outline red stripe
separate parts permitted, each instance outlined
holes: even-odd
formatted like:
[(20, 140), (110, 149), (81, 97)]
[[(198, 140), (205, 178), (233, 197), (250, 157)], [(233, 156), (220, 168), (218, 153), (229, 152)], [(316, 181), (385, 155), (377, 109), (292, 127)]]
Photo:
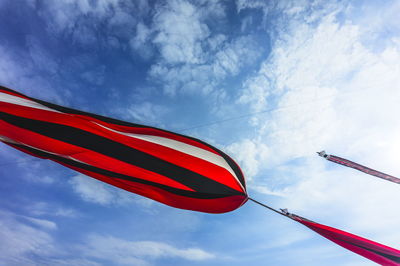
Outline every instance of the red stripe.
[[(182, 196), (171, 193), (159, 188), (144, 184), (124, 180), (116, 179), (79, 168), (65, 164), (56, 160), (51, 160), (76, 171), (122, 189), (141, 195), (173, 207), (184, 209), (209, 213), (223, 213), (235, 210), (245, 203), (247, 200), (247, 196), (230, 196), (225, 198), (211, 199), (199, 199)], [(11, 144), (7, 143), (9, 145), (17, 149), (30, 154), (36, 157), (43, 158)]]
[(95, 173), (63, 164), (65, 166), (92, 177), (120, 188), (163, 203), (173, 207), (184, 209), (209, 213), (223, 213), (235, 210), (245, 203), (247, 201), (247, 197), (241, 195), (215, 199), (199, 199), (182, 196), (174, 194), (153, 186), (122, 180), (113, 179), (106, 176)]
[[(175, 134), (174, 133), (149, 127), (132, 127), (114, 124), (112, 123), (108, 123), (90, 116), (81, 115), (77, 114), (71, 114), (71, 115), (82, 118), (82, 119), (92, 121), (119, 131), (130, 133), (151, 135), (168, 138), (188, 144), (208, 151), (216, 154), (220, 154), (219, 153), (207, 145), (187, 137)], [(21, 94), (15, 93), (9, 91), (3, 90), (0, 87), (0, 91), (18, 97), (36, 102), (34, 98), (31, 98)]]
[(178, 182), (162, 175), (152, 172), (130, 164), (125, 163), (109, 157), (83, 148), (60, 141), (14, 126), (3, 121), (0, 121), (1, 135), (35, 148), (62, 156), (71, 156), (85, 163), (108, 170), (115, 172), (150, 181), (166, 185), (171, 187), (193, 191), (193, 190)]
[[(32, 119), (65, 125), (81, 129), (119, 142), (131, 147), (187, 169), (219, 182), (241, 192), (245, 192), (236, 180), (226, 169), (207, 161), (198, 158), (161, 145), (130, 137), (108, 130), (96, 124), (92, 123), (93, 119), (89, 117), (78, 116), (44, 110), (6, 103), (0, 105), (2, 111), (27, 118)], [(102, 124), (108, 127), (109, 125), (103, 122)]]
[(90, 117), (81, 115), (74, 115), (86, 120), (93, 121), (97, 123), (118, 131), (129, 133), (137, 134), (150, 135), (167, 138), (174, 140), (194, 146), (208, 151), (219, 155), (219, 153), (210, 147), (192, 139), (182, 136), (153, 128), (145, 127), (131, 127), (109, 123)]
[(15, 96), (28, 100), (30, 100), (30, 98), (26, 96), (20, 94), (16, 92), (6, 91), (8, 90), (1, 89), (1, 86), (0, 89), (0, 93), (5, 93), (10, 95)]

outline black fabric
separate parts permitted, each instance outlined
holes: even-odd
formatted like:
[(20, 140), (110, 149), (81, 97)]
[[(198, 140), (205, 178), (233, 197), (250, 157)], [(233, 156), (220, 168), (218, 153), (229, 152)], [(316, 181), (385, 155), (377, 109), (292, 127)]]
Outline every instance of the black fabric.
[(64, 164), (64, 165), (73, 167), (99, 174), (112, 178), (118, 179), (125, 180), (137, 183), (144, 184), (159, 188), (171, 193), (178, 195), (192, 198), (205, 199), (214, 199), (227, 197), (227, 195), (219, 194), (210, 194), (198, 192), (189, 191), (175, 188), (161, 184), (122, 174), (114, 172), (93, 166), (89, 165), (70, 159), (69, 159), (45, 152), (23, 145), (5, 142), (6, 144), (30, 153), (42, 158), (46, 158)]
[(41, 104), (49, 108), (65, 113), (75, 114), (89, 116), (104, 122), (130, 127), (147, 128), (153, 129), (169, 133), (190, 139), (200, 143), (214, 150), (224, 158), (232, 169), (238, 178), (243, 187), (245, 187), (245, 179), (238, 165), (226, 154), (220, 150), (198, 139), (173, 132), (157, 128), (138, 124), (128, 122), (116, 119), (95, 114), (74, 109), (47, 102), (42, 100), (26, 96), (20, 93), (10, 89), (0, 86), (0, 88), (6, 91), (12, 92), (28, 98), (31, 100)]
[(0, 117), (5, 121), (11, 124), (54, 139), (93, 151), (159, 174), (170, 178), (196, 191), (211, 194), (242, 195), (242, 193), (220, 183), (201, 175), (187, 169), (165, 161), (161, 159), (133, 148), (107, 138), (76, 128), (69, 126), (20, 117), (2, 112), (0, 112)]

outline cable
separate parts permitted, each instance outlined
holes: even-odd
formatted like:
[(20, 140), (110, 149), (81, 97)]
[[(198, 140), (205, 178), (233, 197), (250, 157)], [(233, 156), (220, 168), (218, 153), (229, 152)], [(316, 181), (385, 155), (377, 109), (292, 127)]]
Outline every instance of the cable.
[(260, 202), (249, 197), (248, 199), (268, 209), (277, 213), (286, 217), (288, 217), (288, 215), (281, 211), (279, 211), (271, 207)]
[(191, 127), (175, 130), (173, 131), (178, 132), (182, 132), (190, 130), (209, 126), (226, 122), (240, 119), (248, 117), (265, 113), (269, 113), (275, 111), (296, 107), (302, 105), (316, 102), (322, 100), (327, 100), (337, 95), (330, 95), (328, 96), (319, 98), (309, 101), (307, 101), (300, 103), (274, 108), (272, 108), (256, 112), (244, 114), (244, 115), (237, 116), (219, 120), (197, 125)]

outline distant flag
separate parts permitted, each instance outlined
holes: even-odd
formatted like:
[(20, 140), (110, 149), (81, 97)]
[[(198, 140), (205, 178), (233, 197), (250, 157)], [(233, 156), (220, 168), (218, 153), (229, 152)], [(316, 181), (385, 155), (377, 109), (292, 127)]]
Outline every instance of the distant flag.
[(400, 184), (400, 179), (396, 177), (383, 173), (367, 167), (354, 162), (337, 156), (331, 155), (326, 154), (325, 151), (320, 151), (322, 152), (317, 152), (319, 156), (323, 157), (328, 160), (338, 164), (346, 166), (358, 170), (367, 174), (381, 178), (395, 183)]
[(218, 149), (200, 140), (157, 128), (126, 122), (57, 105), (30, 97), (4, 87), (0, 87), (0, 141), (31, 155), (51, 160), (79, 172), (115, 186), (174, 207), (210, 213), (222, 213), (234, 210), (247, 201), (247, 194), (243, 175), (239, 167), (229, 156)]

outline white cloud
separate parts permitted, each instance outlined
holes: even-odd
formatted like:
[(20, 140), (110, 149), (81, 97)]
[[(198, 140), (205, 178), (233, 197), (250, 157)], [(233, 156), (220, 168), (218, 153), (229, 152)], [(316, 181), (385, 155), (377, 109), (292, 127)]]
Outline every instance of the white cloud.
[[(265, 61), (257, 74), (246, 81), (239, 103), (250, 105), (251, 111), (260, 111), (272, 108), (277, 109), (266, 116), (255, 116), (254, 125), (258, 137), (250, 147), (245, 143), (233, 144), (239, 157), (248, 157), (243, 165), (253, 170), (251, 174), (260, 176), (257, 181), (280, 185), (285, 197), (280, 200), (281, 204), (308, 218), (327, 223), (398, 248), (399, 235), (393, 231), (400, 219), (395, 204), (399, 199), (396, 185), (323, 160), (314, 153), (324, 148), (335, 154), (352, 159), (388, 173), (399, 174), (396, 151), (400, 149), (398, 138), (400, 131), (397, 121), (397, 115), (400, 111), (400, 50), (397, 42), (400, 31), (385, 36), (381, 34), (392, 21), (387, 22), (378, 19), (379, 23), (374, 23), (374, 35), (370, 36), (371, 30), (367, 24), (347, 19), (345, 13), (341, 13), (340, 20), (336, 15), (343, 5), (308, 9), (286, 10), (293, 16), (281, 26), (269, 58)], [(266, 145), (270, 155), (267, 160), (258, 158), (261, 145)], [(398, 5), (394, 2), (376, 15), (394, 10), (400, 11)], [(275, 177), (283, 174), (292, 179), (283, 182)], [(276, 190), (268, 188), (265, 194), (270, 194)], [(271, 172), (267, 180), (260, 177)], [(247, 151), (247, 156), (241, 156), (242, 149)], [(362, 14), (362, 7), (354, 7)], [(383, 220), (386, 226), (381, 226)]]
[(70, 183), (75, 193), (77, 194), (85, 201), (102, 205), (106, 206), (115, 204), (118, 205), (122, 205), (134, 203), (139, 204), (143, 206), (148, 206), (151, 201), (147, 199), (139, 198), (134, 194), (118, 188), (84, 175), (79, 174), (71, 178)]
[[(62, 266), (68, 266), (72, 265), (77, 266), (102, 266), (103, 264), (88, 260), (84, 259), (77, 259), (71, 258), (73, 259), (63, 258), (47, 258), (39, 262), (42, 265), (55, 266), (53, 265)], [(37, 265), (35, 262), (33, 265)]]
[(245, 67), (255, 63), (260, 54), (259, 50), (255, 41), (251, 36), (240, 36), (230, 41), (226, 41), (224, 35), (217, 35), (216, 37), (207, 39), (208, 44), (216, 50), (211, 50), (203, 56), (209, 58), (207, 62), (200, 64), (167, 65), (161, 62), (152, 66), (149, 72), (150, 77), (155, 78), (164, 87), (164, 91), (167, 95), (186, 94), (198, 94), (211, 96), (218, 90), (224, 91), (218, 86), (226, 77), (231, 77), (236, 75)]
[(259, 171), (261, 162), (268, 160), (269, 155), (269, 151), (268, 147), (264, 144), (253, 140), (245, 139), (240, 142), (234, 143), (226, 148), (227, 150), (233, 154), (235, 154), (235, 158), (236, 158), (243, 169), (244, 173), (248, 180), (251, 180)]
[(73, 244), (69, 243), (67, 248), (63, 246), (65, 243), (54, 238), (50, 233), (57, 229), (57, 224), (53, 221), (26, 216), (4, 211), (0, 211), (0, 260), (7, 265), (71, 265), (92, 266), (108, 264), (119, 265), (152, 265), (154, 260), (169, 258), (181, 259), (191, 261), (202, 261), (214, 259), (215, 255), (202, 249), (193, 247), (188, 247), (180, 248), (166, 243), (153, 241), (131, 241), (111, 236), (107, 236), (96, 234), (92, 234), (85, 237), (86, 240), (77, 244)]
[(234, 36), (230, 40), (224, 35), (222, 30), (210, 30), (209, 26), (216, 20), (226, 23), (225, 5), (217, 1), (196, 1), (192, 3), (185, 1), (171, 1), (166, 5), (159, 5), (153, 23), (151, 31), (155, 34), (152, 41), (157, 47), (160, 53), (157, 63), (153, 64), (149, 71), (149, 76), (161, 85), (167, 95), (173, 96), (177, 94), (198, 94), (211, 96), (216, 90), (220, 90), (219, 85), (225, 78), (235, 76), (245, 67), (255, 63), (260, 54), (260, 50), (252, 36)]
[(252, 77), (244, 82), (243, 87), (245, 88), (241, 95), (238, 99), (237, 102), (241, 104), (246, 104), (251, 103), (251, 109), (258, 111), (265, 109), (268, 105), (267, 104), (268, 97), (270, 93), (269, 90), (271, 87), (268, 77), (264, 76), (264, 69), (260, 71), (259, 75)]
[(126, 116), (135, 120), (133, 121), (138, 121), (148, 123), (146, 124), (160, 122), (160, 118), (164, 116), (169, 110), (168, 108), (148, 102), (141, 102), (143, 103), (133, 105), (126, 110), (127, 109), (123, 110), (126, 112)]
[(72, 28), (74, 24), (79, 16), (88, 15), (93, 15), (97, 17), (102, 18), (109, 16), (113, 8), (117, 9), (119, 4), (120, 0), (100, 0), (96, 1), (84, 0), (64, 0), (56, 2), (52, 1), (47, 1), (46, 5), (49, 11), (53, 13), (53, 17), (55, 25), (58, 29)]
[(280, 190), (273, 190), (266, 186), (258, 185), (254, 185), (256, 184), (252, 183), (248, 185), (248, 188), (253, 190), (259, 193), (266, 195), (276, 196), (279, 197), (287, 197), (287, 194), (290, 192), (288, 188), (287, 188)]
[[(35, 158), (29, 158), (32, 159), (31, 161), (27, 160), (28, 165), (22, 165), (22, 166), (30, 169), (32, 171), (28, 171), (21, 177), (23, 178), (30, 182), (34, 183), (43, 184), (52, 184), (56, 182), (56, 179), (51, 176), (47, 175), (43, 175), (45, 174), (39, 169), (42, 165), (39, 160), (35, 162)], [(34, 172), (33, 171), (34, 169), (38, 171)], [(37, 173), (40, 171), (40, 174)]]
[(31, 217), (23, 217), (25, 218), (32, 223), (38, 226), (48, 230), (53, 230), (57, 229), (57, 224), (53, 222), (48, 220), (35, 218)]
[(82, 73), (81, 76), (84, 80), (94, 85), (95, 85), (99, 86), (103, 84), (105, 76), (106, 67), (103, 65), (99, 65), (101, 66), (94, 67), (91, 69)]
[(26, 209), (25, 207), (25, 211), (34, 216), (51, 216), (60, 217), (75, 218), (81, 215), (77, 210), (70, 208), (62, 206), (57, 205), (59, 204), (44, 202), (32, 202)]
[(201, 42), (209, 36), (210, 32), (207, 25), (201, 21), (202, 17), (194, 5), (186, 1), (173, 0), (168, 2), (167, 6), (159, 8), (154, 18), (154, 26), (157, 34), (153, 41), (155, 44), (159, 45), (162, 58), (165, 62), (170, 64), (179, 63), (200, 63), (205, 61), (204, 54)]
[(244, 66), (255, 62), (260, 53), (256, 51), (260, 49), (255, 45), (254, 40), (248, 36), (240, 37), (235, 39), (231, 42), (225, 45), (215, 54), (215, 58), (213, 63), (214, 75), (221, 78), (225, 77), (229, 74), (234, 75), (238, 74), (240, 69)]
[[(117, 36), (123, 42), (129, 41), (134, 33), (135, 26), (150, 9), (148, 2), (143, 0), (134, 2), (121, 0), (99, 0), (95, 1), (87, 0), (73, 0), (51, 1), (45, 0), (42, 6), (37, 6), (38, 12), (44, 19), (47, 26), (47, 30), (54, 34), (72, 37), (73, 41), (85, 45), (92, 45), (96, 43), (96, 46), (104, 42), (115, 47), (119, 47), (119, 40), (113, 37)], [(108, 32), (106, 35), (99, 35), (98, 33), (100, 26), (102, 31)]]
[[(18, 216), (8, 212), (0, 211), (0, 260), (8, 265), (33, 265), (33, 262), (29, 259), (29, 255), (33, 254), (39, 256), (48, 255), (55, 252), (53, 238), (46, 232), (32, 226), (23, 223), (18, 220)], [(43, 227), (44, 224), (45, 229), (49, 229), (49, 223), (44, 222), (44, 220), (35, 220)]]
[[(361, 26), (348, 23), (341, 24), (335, 20), (334, 14), (327, 16), (315, 27), (306, 23), (292, 22), (290, 34), (286, 34), (276, 43), (270, 59), (265, 61), (258, 74), (245, 82), (243, 92), (239, 102), (249, 104), (254, 111), (266, 110), (268, 97), (272, 94), (278, 100), (275, 106), (278, 110), (273, 112), (267, 123), (259, 128), (261, 134), (267, 135), (274, 154), (294, 157), (303, 156), (324, 146), (338, 144), (337, 135), (331, 134), (338, 131), (347, 132), (341, 139), (341, 146), (347, 145), (350, 141), (354, 141), (355, 134), (368, 127), (365, 118), (365, 111), (377, 104), (394, 103), (400, 97), (397, 89), (399, 66), (396, 60), (399, 55), (399, 50), (392, 45), (378, 54), (366, 48), (361, 41), (363, 32)], [(369, 119), (385, 121), (393, 119), (394, 106), (389, 108), (377, 108)], [(394, 126), (386, 121), (385, 126)], [(290, 142), (290, 147), (286, 146)]]
[(130, 44), (133, 49), (138, 51), (140, 56), (144, 57), (145, 58), (150, 58), (153, 54), (153, 49), (151, 45), (150, 44), (150, 39), (153, 29), (151, 29), (143, 23), (139, 22), (136, 26), (136, 35), (132, 38), (130, 40)]
[(103, 205), (111, 204), (111, 203), (116, 201), (117, 197), (115, 193), (105, 184), (90, 177), (79, 174), (71, 178), (70, 182), (74, 190), (83, 200)]
[(38, 70), (44, 71), (50, 74), (55, 75), (58, 70), (58, 64), (52, 56), (46, 51), (38, 40), (32, 36), (27, 36), (26, 39), (26, 45), (28, 46), (30, 58), (31, 59)]
[(115, 263), (119, 265), (148, 265), (147, 260), (152, 260), (160, 258), (179, 258), (191, 261), (199, 261), (212, 259), (216, 256), (213, 254), (198, 248), (178, 248), (162, 242), (146, 241), (130, 241), (110, 236), (94, 234), (88, 237), (87, 241), (83, 247), (83, 253), (87, 256), (93, 258), (101, 259)]
[[(51, 79), (46, 79), (46, 74), (54, 73), (52, 69), (57, 69), (57, 63), (53, 60), (49, 56), (40, 45), (40, 43), (29, 37), (28, 39), (29, 45), (29, 54), (21, 54), (17, 52), (9, 46), (0, 44), (0, 84), (2, 85), (26, 94), (45, 99), (52, 99), (57, 102), (62, 102), (62, 100), (54, 91), (51, 85)], [(34, 74), (39, 68), (47, 73), (43, 75)], [(34, 91), (34, 94), (28, 93)]]

